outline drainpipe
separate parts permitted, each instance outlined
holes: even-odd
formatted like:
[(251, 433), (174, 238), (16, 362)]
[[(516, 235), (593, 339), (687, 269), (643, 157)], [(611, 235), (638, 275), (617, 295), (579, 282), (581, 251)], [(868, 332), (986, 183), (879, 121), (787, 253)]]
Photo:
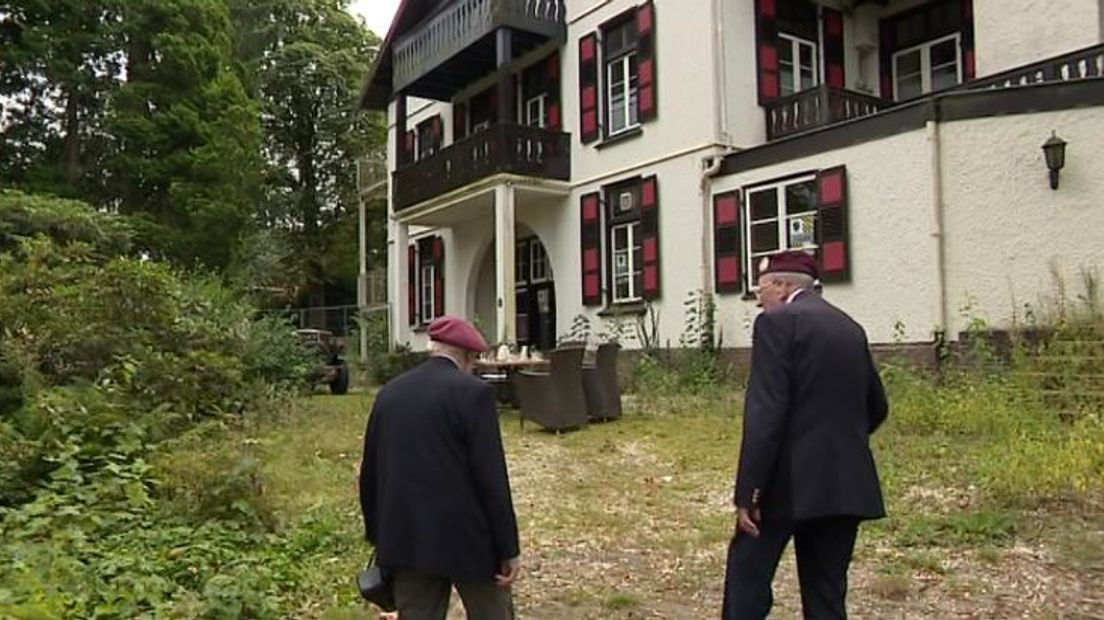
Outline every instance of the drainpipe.
[(931, 120), (926, 121), (926, 130), (931, 162), (933, 231), (932, 236), (935, 240), (936, 262), (939, 302), (939, 314), (935, 336), (937, 343), (946, 342), (949, 323), (946, 258), (945, 225), (943, 197), (943, 187), (941, 157), (941, 150), (938, 103), (936, 101)]
[(710, 275), (711, 252), (712, 246), (712, 231), (711, 224), (712, 220), (711, 197), (711, 180), (719, 172), (724, 160), (724, 155), (719, 153), (703, 159), (704, 166), (700, 178), (700, 192), (702, 200), (702, 235), (700, 265), (701, 288), (704, 294), (713, 295), (712, 279)]
[(715, 108), (714, 119), (714, 129), (715, 141), (723, 143), (729, 143), (728, 129), (728, 105), (726, 53), (724, 31), (724, 14), (722, 4), (723, 0), (713, 0), (711, 4), (712, 16), (712, 22), (714, 26), (712, 51), (713, 49), (713, 76), (718, 102)]

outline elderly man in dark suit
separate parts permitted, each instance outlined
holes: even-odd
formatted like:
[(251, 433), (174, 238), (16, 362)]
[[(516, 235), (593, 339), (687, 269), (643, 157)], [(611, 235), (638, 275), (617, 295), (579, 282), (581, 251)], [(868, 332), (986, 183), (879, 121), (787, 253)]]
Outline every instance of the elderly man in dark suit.
[(452, 587), (457, 588), (470, 620), (505, 620), (514, 617), (510, 586), (520, 573), (518, 532), (496, 410), (494, 388), (470, 374), (473, 360), (488, 346), (473, 325), (455, 316), (436, 318), (429, 328), (432, 356), (427, 361), (388, 383), (379, 391), (368, 422), (360, 474), (360, 497), (367, 539), (375, 545), (379, 564), (393, 575), (396, 604), (401, 620), (445, 620)]
[(758, 296), (764, 310), (754, 323), (751, 373), (746, 394), (743, 435), (734, 501), (737, 508), (737, 530), (729, 546), (723, 620), (764, 619), (773, 605), (772, 582), (779, 559), (791, 537), (794, 541), (804, 618), (846, 618), (847, 574), (860, 521), (885, 516), (879, 480), (869, 444), (869, 437), (887, 417), (888, 407), (881, 381), (872, 359), (864, 330), (854, 320), (812, 291), (818, 272), (814, 258), (802, 252), (785, 252), (772, 256), (760, 271)]

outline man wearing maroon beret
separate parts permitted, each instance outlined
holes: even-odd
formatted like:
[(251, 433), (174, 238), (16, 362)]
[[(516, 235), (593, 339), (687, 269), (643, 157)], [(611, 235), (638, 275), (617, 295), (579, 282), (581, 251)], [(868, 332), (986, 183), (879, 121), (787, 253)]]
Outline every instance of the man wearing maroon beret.
[(723, 620), (763, 619), (772, 607), (772, 582), (779, 559), (791, 537), (794, 541), (804, 618), (846, 618), (847, 574), (860, 521), (885, 516), (879, 480), (868, 438), (887, 417), (888, 407), (883, 387), (871, 356), (864, 330), (850, 317), (812, 291), (819, 274), (814, 257), (798, 250), (773, 254), (760, 269), (758, 297), (763, 310), (754, 323), (751, 371), (746, 393), (742, 444), (734, 497), (738, 524), (728, 552)]
[(468, 322), (452, 315), (435, 319), (429, 327), (431, 358), (381, 387), (369, 417), (360, 472), (360, 498), (367, 539), (375, 546), (378, 564), (393, 576), (396, 604), (401, 620), (445, 620), (453, 585), (458, 590), (469, 618), (504, 620), (513, 618), (511, 585), (520, 572), (518, 531), (495, 404), (495, 389), (472, 375), (472, 363), (487, 347), (482, 335)]

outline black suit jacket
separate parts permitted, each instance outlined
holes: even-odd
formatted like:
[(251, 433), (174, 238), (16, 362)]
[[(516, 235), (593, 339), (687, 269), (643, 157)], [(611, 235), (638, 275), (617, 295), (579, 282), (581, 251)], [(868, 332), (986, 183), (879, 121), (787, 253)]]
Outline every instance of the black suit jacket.
[(385, 385), (378, 394), (367, 425), (360, 476), (360, 499), (368, 540), (375, 545), (379, 564), (386, 567), (411, 569), (457, 581), (492, 581), (502, 561), (519, 555), (518, 533), (492, 386), (461, 370), (448, 358), (434, 357)]
[(887, 417), (888, 407), (883, 386), (872, 359), (863, 328), (842, 311), (811, 292), (802, 292), (790, 303), (759, 315), (754, 324), (751, 372), (745, 402), (743, 437), (734, 503), (745, 508), (761, 508), (763, 519), (807, 519), (838, 516), (878, 519), (886, 514), (873, 456), (869, 448), (869, 437)]

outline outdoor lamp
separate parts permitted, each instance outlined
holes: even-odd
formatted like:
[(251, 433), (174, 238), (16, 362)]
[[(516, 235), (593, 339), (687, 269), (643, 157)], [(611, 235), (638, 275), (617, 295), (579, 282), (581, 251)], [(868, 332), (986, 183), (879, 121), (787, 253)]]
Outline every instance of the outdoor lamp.
[(1050, 184), (1051, 190), (1056, 190), (1059, 186), (1059, 171), (1064, 167), (1065, 157), (1065, 150), (1067, 142), (1056, 136), (1056, 133), (1052, 131), (1052, 135), (1042, 146), (1044, 153), (1046, 164), (1049, 171)]

